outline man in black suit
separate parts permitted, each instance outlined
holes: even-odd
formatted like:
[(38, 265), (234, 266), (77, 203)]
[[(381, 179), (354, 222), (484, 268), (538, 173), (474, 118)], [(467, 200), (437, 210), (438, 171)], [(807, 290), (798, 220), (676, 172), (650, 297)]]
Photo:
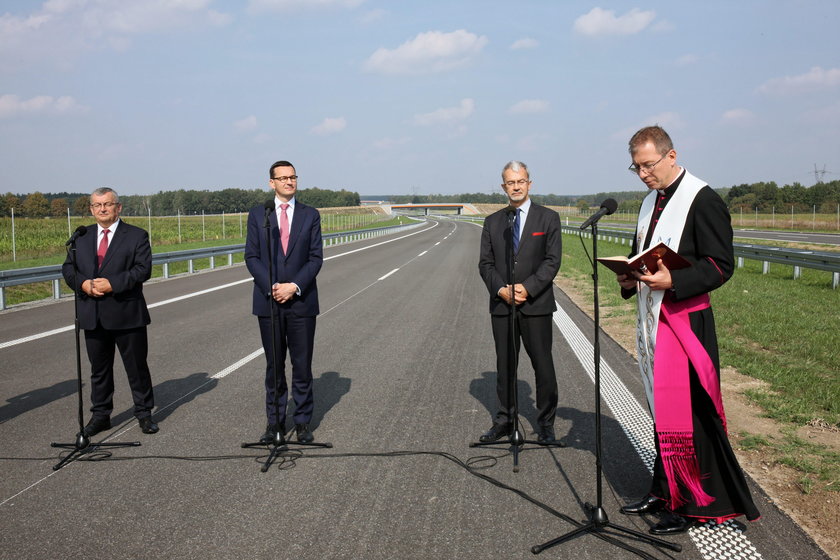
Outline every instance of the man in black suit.
[(720, 371), (716, 331), (709, 293), (725, 284), (734, 272), (733, 233), (728, 209), (718, 194), (705, 182), (677, 164), (677, 153), (669, 136), (659, 125), (641, 128), (628, 142), (632, 163), (630, 169), (650, 190), (640, 209), (631, 256), (663, 241), (692, 264), (688, 267), (670, 271), (660, 259), (656, 270), (646, 270), (616, 276), (624, 299), (637, 295), (637, 349), (640, 369), (654, 423), (657, 453), (650, 492), (640, 501), (620, 508), (624, 514), (641, 515), (667, 510), (665, 517), (649, 531), (657, 536), (686, 532), (697, 520), (723, 521), (741, 514), (754, 521), (760, 515), (751, 498), (750, 491), (727, 437), (726, 422), (720, 388)]
[(84, 428), (84, 434), (90, 437), (111, 427), (110, 416), (113, 409), (114, 378), (113, 373), (115, 349), (119, 350), (128, 377), (134, 403), (134, 413), (144, 434), (155, 434), (159, 429), (151, 414), (154, 404), (152, 381), (147, 363), (148, 347), (147, 328), (150, 318), (143, 293), (143, 283), (150, 278), (152, 265), (151, 249), (147, 231), (120, 220), (121, 205), (117, 193), (108, 187), (96, 189), (90, 196), (90, 210), (97, 224), (88, 228), (86, 233), (77, 239), (75, 252), (78, 274), (74, 275), (72, 255), (68, 256), (62, 267), (62, 273), (68, 285), (78, 292), (79, 327), (84, 330), (87, 353), (91, 364), (91, 382), (92, 418)]
[[(511, 434), (514, 404), (508, 392), (508, 379), (516, 373), (511, 371), (509, 355), (511, 301), (515, 304), (516, 354), (521, 340), (531, 360), (535, 373), (538, 420), (538, 442), (555, 444), (554, 423), (558, 398), (558, 391), (551, 350), (553, 334), (552, 315), (556, 308), (552, 286), (561, 264), (561, 236), (559, 215), (551, 210), (533, 203), (529, 198), (531, 183), (527, 167), (523, 162), (511, 161), (502, 170), (502, 187), (507, 195), (510, 206), (487, 217), (484, 223), (481, 240), (479, 271), (489, 291), (491, 320), (497, 359), (497, 394), (500, 406), (489, 431), (480, 437), (481, 442), (491, 442)], [(508, 251), (512, 244), (514, 252), (514, 284), (509, 283)], [(513, 228), (509, 224), (509, 210), (515, 210)]]
[[(323, 256), (320, 214), (316, 209), (295, 200), (297, 177), (294, 166), (287, 161), (278, 161), (270, 167), (270, 183), (274, 196), (273, 201), (252, 208), (248, 216), (245, 255), (246, 265), (254, 280), (252, 313), (257, 316), (267, 364), (265, 376), (267, 428), (260, 441), (266, 443), (274, 441), (276, 433), (285, 434), (285, 421), (288, 392), (285, 374), (286, 353), (288, 348), (292, 367), (292, 396), (295, 404), (294, 421), (297, 438), (302, 444), (315, 441), (309, 427), (314, 407), (312, 364), (315, 329), (319, 307), (316, 277), (323, 263)], [(279, 394), (275, 396), (275, 381), (272, 345), (271, 308), (273, 304), (274, 308), (277, 357), (277, 381)], [(269, 225), (270, 252), (273, 262), (269, 262), (269, 248), (266, 244), (266, 219)]]

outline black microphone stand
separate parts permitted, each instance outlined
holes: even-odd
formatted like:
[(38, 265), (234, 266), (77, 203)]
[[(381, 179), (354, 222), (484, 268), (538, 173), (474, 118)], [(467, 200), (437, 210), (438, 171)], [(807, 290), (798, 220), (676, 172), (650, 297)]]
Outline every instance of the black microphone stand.
[(509, 308), (509, 315), (508, 362), (507, 394), (509, 399), (508, 414), (512, 424), (512, 431), (507, 441), (481, 442), (470, 443), (470, 447), (481, 447), (507, 444), (512, 447), (513, 461), (513, 472), (519, 472), (519, 456), (520, 448), (525, 444), (533, 444), (546, 447), (564, 447), (560, 442), (546, 443), (525, 439), (519, 429), (519, 410), (517, 381), (518, 373), (518, 310), (514, 300), (515, 272), (515, 260), (513, 242), (513, 235), (516, 211), (508, 213), (508, 229), (510, 236), (507, 248), (508, 276), (507, 280), (511, 288)]
[(81, 356), (80, 345), (80, 329), (77, 280), (78, 274), (78, 268), (76, 258), (76, 239), (72, 237), (67, 249), (73, 265), (73, 275), (74, 311), (75, 319), (74, 323), (77, 379), (78, 411), (79, 432), (74, 443), (51, 443), (51, 447), (71, 450), (69, 454), (63, 457), (57, 465), (53, 466), (53, 470), (57, 471), (65, 465), (79, 458), (100, 448), (115, 448), (140, 446), (141, 442), (108, 442), (92, 443), (89, 437), (84, 432), (84, 419), (82, 389)]
[[(269, 216), (273, 210), (273, 200), (266, 204), (264, 221), (265, 237), (268, 259), (270, 314), (271, 346), (274, 393), (273, 404), (278, 427), (284, 425), (284, 419), (280, 418), (279, 406), (278, 359), (276, 340), (277, 319), (276, 304), (272, 293), (274, 282), (274, 262), (272, 248), (272, 240)], [(276, 458), (291, 445), (332, 448), (332, 443), (309, 442), (305, 443), (286, 440), (283, 433), (279, 430), (275, 430), (273, 439), (270, 443), (256, 442), (242, 443), (241, 448), (261, 447), (266, 446), (270, 447), (269, 454), (262, 466), (261, 472), (266, 473)]]
[[(603, 540), (646, 559), (655, 560), (655, 557), (612, 537), (633, 538), (660, 547), (666, 548), (678, 552), (682, 550), (681, 546), (632, 529), (617, 525), (610, 522), (602, 503), (602, 453), (600, 359), (600, 348), (599, 337), (600, 325), (599, 312), (597, 258), (597, 223), (591, 223), (593, 252), (592, 258), (594, 295), (594, 340), (595, 398), (595, 448), (596, 470), (596, 505), (585, 503), (589, 522), (569, 532), (543, 544), (533, 546), (530, 551), (535, 554), (571, 539), (581, 533), (591, 533)], [(607, 532), (608, 527), (620, 532)]]

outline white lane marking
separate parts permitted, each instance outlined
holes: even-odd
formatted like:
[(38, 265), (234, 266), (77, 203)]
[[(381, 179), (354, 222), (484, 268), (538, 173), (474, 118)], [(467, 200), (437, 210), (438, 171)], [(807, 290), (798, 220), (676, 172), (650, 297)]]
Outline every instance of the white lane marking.
[(379, 281), (383, 280), (387, 278), (398, 271), (399, 269), (400, 268), (395, 268), (383, 276), (377, 279)]
[(419, 257), (424, 255), (429, 251), (425, 251), (421, 252), (418, 256)]
[[(638, 402), (605, 360), (601, 358), (600, 362), (601, 382), (601, 397), (620, 425), (650, 473), (652, 473), (655, 456), (655, 444), (653, 440), (653, 423), (648, 413)], [(744, 534), (738, 524), (731, 519), (722, 524), (706, 523), (694, 527), (689, 530), (690, 537), (704, 558), (730, 558), (734, 560), (759, 560), (763, 558)], [(588, 340), (558, 302), (553, 318), (556, 324), (586, 372), (594, 384), (594, 347)]]
[[(242, 280), (187, 294), (148, 305), (149, 310), (150, 309), (184, 300), (231, 287), (244, 283), (253, 282), (252, 278), (247, 278)], [(54, 335), (74, 330), (74, 324), (52, 330), (0, 343), (0, 349), (17, 345)], [(436, 221), (432, 226), (403, 236), (371, 245), (324, 258), (325, 261), (373, 248), (431, 230), (439, 224)]]

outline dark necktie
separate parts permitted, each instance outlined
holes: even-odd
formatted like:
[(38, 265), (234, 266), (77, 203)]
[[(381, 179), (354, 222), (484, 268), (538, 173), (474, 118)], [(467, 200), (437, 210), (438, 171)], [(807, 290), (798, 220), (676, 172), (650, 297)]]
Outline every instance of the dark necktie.
[(513, 243), (514, 253), (517, 253), (518, 251), (520, 239), (520, 217), (521, 209), (517, 208), (516, 210), (514, 223), (513, 228)]

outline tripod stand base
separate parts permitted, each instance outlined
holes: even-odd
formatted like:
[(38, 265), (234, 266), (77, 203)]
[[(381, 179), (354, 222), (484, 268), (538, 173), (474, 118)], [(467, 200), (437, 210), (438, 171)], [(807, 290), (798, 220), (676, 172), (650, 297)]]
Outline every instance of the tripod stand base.
[(498, 445), (507, 445), (512, 447), (513, 459), (513, 472), (519, 473), (519, 453), (523, 445), (527, 444), (531, 444), (543, 447), (553, 447), (562, 448), (566, 445), (558, 441), (549, 443), (530, 440), (526, 440), (516, 428), (506, 440), (498, 440), (491, 442), (474, 442), (470, 444), (470, 448), (491, 446)]
[(78, 433), (74, 443), (51, 443), (51, 447), (71, 450), (71, 452), (52, 468), (55, 472), (67, 464), (85, 455), (95, 451), (101, 448), (108, 448), (112, 449), (116, 448), (135, 447), (140, 446), (141, 442), (109, 442), (91, 443), (90, 438), (82, 432)]
[(242, 443), (241, 448), (269, 447), (269, 454), (261, 469), (263, 473), (267, 472), (276, 458), (284, 451), (288, 450), (288, 446), (291, 445), (306, 447), (327, 448), (331, 448), (334, 446), (330, 443), (308, 442), (308, 443), (286, 440), (283, 434), (279, 431), (274, 433), (274, 438), (271, 442), (259, 441), (261, 442)]
[[(611, 523), (603, 507), (599, 506), (593, 506), (587, 503), (585, 506), (589, 514), (589, 522), (569, 532), (543, 544), (533, 546), (530, 551), (534, 554), (538, 554), (542, 551), (567, 541), (582, 533), (590, 533), (634, 554), (646, 559), (655, 560), (653, 556), (618, 540), (614, 537), (631, 537), (649, 544), (679, 552), (683, 549), (679, 544), (669, 542), (647, 534)], [(604, 529), (612, 529), (619, 533), (609, 533)]]

